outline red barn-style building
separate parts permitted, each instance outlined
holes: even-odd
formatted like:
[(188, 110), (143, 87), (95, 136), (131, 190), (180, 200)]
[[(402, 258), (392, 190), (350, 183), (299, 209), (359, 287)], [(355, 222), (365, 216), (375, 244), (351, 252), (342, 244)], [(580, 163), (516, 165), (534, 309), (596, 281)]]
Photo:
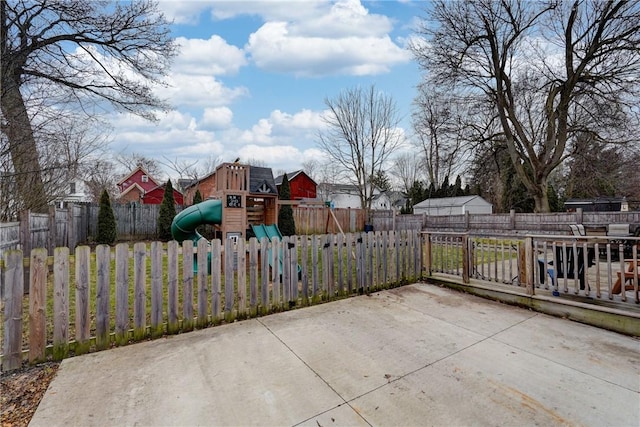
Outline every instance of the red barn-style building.
[[(142, 204), (161, 204), (164, 197), (166, 183), (161, 185), (160, 185), (145, 193), (142, 197)], [(184, 205), (184, 199), (183, 194), (174, 188), (173, 189), (173, 195), (175, 204), (180, 205)]]
[[(289, 182), (292, 200), (313, 199), (317, 199), (317, 183), (302, 170), (287, 173), (287, 177)], [(275, 182), (279, 193), (284, 174), (275, 178)]]

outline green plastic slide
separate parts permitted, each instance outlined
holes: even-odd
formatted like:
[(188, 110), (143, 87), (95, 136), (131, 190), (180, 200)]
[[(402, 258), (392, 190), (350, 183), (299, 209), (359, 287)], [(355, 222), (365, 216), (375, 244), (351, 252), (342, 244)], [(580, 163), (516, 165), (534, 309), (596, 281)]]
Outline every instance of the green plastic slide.
[[(251, 225), (254, 234), (258, 241), (262, 240), (263, 237), (267, 237), (270, 243), (275, 236), (281, 241), (283, 237), (277, 225), (274, 224), (270, 225), (259, 224), (261, 225)], [(283, 258), (282, 249), (279, 252), (279, 262), (280, 270), (281, 272), (283, 267), (282, 262)], [(268, 250), (269, 265), (273, 268), (272, 262), (271, 249)], [(302, 274), (301, 273), (301, 268), (298, 264), (298, 275)]]
[[(219, 200), (207, 200), (191, 206), (182, 211), (174, 217), (171, 228), (172, 236), (175, 240), (181, 243), (187, 240), (192, 240), (195, 246), (203, 236), (196, 231), (196, 228), (201, 225), (208, 224), (222, 224), (222, 202)], [(194, 253), (193, 268), (194, 272), (197, 272), (197, 255)], [(208, 255), (208, 271), (210, 274), (211, 258), (211, 252)]]
[(175, 216), (172, 223), (171, 230), (173, 238), (178, 242), (182, 242), (186, 240), (191, 240), (196, 244), (203, 236), (198, 233), (196, 229), (199, 225), (210, 224), (214, 225), (222, 223), (222, 202), (219, 200), (207, 200), (191, 206), (185, 209)]

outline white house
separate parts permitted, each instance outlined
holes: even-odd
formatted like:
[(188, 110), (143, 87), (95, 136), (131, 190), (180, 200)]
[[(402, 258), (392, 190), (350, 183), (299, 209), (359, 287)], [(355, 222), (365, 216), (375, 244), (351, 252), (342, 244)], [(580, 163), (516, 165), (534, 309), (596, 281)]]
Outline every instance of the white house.
[(470, 196), (465, 196), (441, 198), (435, 198), (427, 199), (413, 206), (414, 214), (426, 214), (431, 216), (462, 215), (467, 212), (475, 214), (492, 214), (492, 204), (488, 202), (479, 196), (472, 195)]
[[(330, 202), (333, 208), (349, 208), (358, 209), (362, 207), (359, 199), (357, 187), (355, 185), (320, 183), (317, 188), (318, 198), (326, 202)], [(393, 202), (387, 193), (381, 191), (374, 187), (372, 205), (372, 210), (388, 210), (393, 208)]]
[(68, 181), (67, 186), (68, 184), (66, 195), (59, 197), (56, 201), (56, 205), (62, 207), (66, 204), (71, 203), (85, 203), (93, 201), (93, 196), (90, 191), (85, 181), (79, 178)]

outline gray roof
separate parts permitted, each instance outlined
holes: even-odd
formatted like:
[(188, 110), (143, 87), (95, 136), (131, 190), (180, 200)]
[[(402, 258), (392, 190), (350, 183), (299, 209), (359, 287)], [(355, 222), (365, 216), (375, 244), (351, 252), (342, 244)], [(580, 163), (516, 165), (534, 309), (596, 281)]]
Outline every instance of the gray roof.
[(479, 199), (480, 200), (488, 205), (492, 205), (491, 204), (479, 196), (475, 195), (468, 196), (451, 197), (443, 198), (433, 198), (427, 199), (413, 206), (415, 207), (453, 207), (462, 206), (466, 204), (475, 199)]
[[(249, 192), (252, 193), (273, 194), (278, 195), (277, 188), (273, 176), (272, 169), (264, 167), (250, 166), (250, 175)], [(261, 188), (265, 188), (269, 191), (260, 191)]]

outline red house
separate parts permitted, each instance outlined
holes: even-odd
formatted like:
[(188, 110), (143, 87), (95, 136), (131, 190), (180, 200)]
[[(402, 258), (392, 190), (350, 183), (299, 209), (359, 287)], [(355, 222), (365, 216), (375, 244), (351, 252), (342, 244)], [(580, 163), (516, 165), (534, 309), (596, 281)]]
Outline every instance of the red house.
[[(164, 197), (166, 183), (156, 187), (145, 193), (142, 197), (142, 204), (161, 204)], [(173, 195), (175, 204), (180, 205), (184, 205), (184, 198), (182, 193), (173, 188)]]
[[(165, 184), (162, 184), (148, 174), (142, 167), (138, 166), (131, 172), (117, 183), (120, 193), (117, 199), (119, 203), (136, 202), (147, 204), (161, 204), (164, 194)], [(183, 205), (183, 195), (174, 188), (174, 198), (177, 205)]]
[[(317, 195), (316, 189), (318, 184), (302, 170), (287, 173), (287, 177), (289, 182), (292, 200), (311, 199), (316, 199)], [(276, 185), (279, 192), (283, 178), (283, 174), (275, 178)]]
[(145, 193), (161, 185), (142, 168), (143, 167), (138, 166), (131, 172), (117, 183), (120, 193), (118, 197), (118, 202), (126, 203), (127, 202), (141, 202)]

